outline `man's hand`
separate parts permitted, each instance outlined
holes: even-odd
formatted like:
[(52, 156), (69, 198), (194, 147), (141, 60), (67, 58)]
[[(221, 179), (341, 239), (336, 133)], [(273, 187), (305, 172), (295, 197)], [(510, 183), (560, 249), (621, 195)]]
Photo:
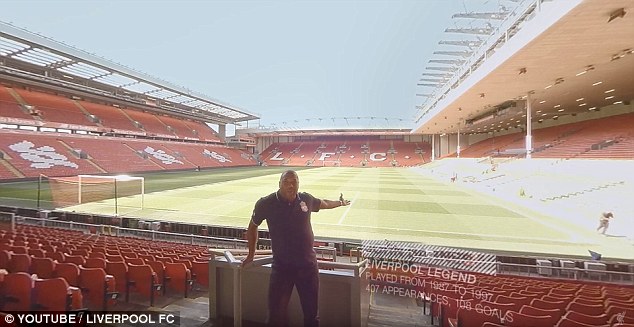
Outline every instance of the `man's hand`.
[(241, 266), (242, 267), (244, 267), (251, 263), (253, 261), (254, 257), (253, 255), (249, 255), (242, 261)]
[(342, 206), (346, 206), (350, 205), (350, 200), (348, 200), (342, 199), (344, 200), (340, 200), (341, 207)]

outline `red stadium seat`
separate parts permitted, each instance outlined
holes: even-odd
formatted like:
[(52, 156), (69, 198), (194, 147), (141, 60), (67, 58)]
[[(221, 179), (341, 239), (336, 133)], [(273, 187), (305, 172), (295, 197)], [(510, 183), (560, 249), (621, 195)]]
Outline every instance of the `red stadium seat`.
[(563, 310), (561, 309), (542, 309), (530, 306), (531, 305), (525, 305), (520, 309), (520, 313), (535, 316), (550, 316), (555, 317), (557, 321), (561, 318), (563, 314)]
[(625, 316), (628, 317), (634, 317), (634, 307), (630, 306), (612, 305), (611, 305), (606, 308), (606, 313), (608, 317), (617, 316), (620, 314)]
[(77, 265), (72, 263), (58, 263), (55, 265), (55, 269), (54, 273), (55, 277), (59, 277), (63, 278), (67, 281), (69, 285), (74, 286), (79, 286), (79, 275), (80, 271)]
[(63, 262), (69, 263), (73, 263), (77, 265), (83, 265), (85, 264), (85, 260), (83, 256), (79, 255), (65, 255), (65, 261)]
[(44, 258), (45, 257), (45, 253), (44, 250), (40, 249), (34, 249), (30, 248), (28, 249), (28, 253), (31, 257), (38, 258)]
[(101, 268), (105, 270), (106, 268), (106, 260), (101, 258), (87, 258), (85, 259), (85, 263), (83, 266), (87, 268)]
[(35, 257), (31, 259), (31, 273), (36, 274), (40, 278), (44, 279), (53, 278), (55, 269), (55, 263), (52, 259), (48, 258), (39, 258)]
[(609, 325), (591, 325), (582, 323), (572, 320), (569, 319), (565, 317), (562, 317), (560, 321), (554, 326), (557, 327), (609, 327)]
[(99, 310), (107, 311), (109, 303), (115, 301), (118, 297), (119, 293), (116, 290), (116, 283), (113, 276), (109, 275), (101, 268), (86, 268), (80, 267), (80, 288), (85, 294), (85, 298), (87, 298), (89, 303), (89, 308), (93, 308)]
[(532, 326), (536, 327), (545, 326), (554, 326), (559, 319), (558, 317), (548, 316), (535, 316), (511, 311), (507, 313), (508, 319), (504, 320), (504, 325), (507, 326), (523, 327)]
[(181, 263), (164, 263), (165, 269), (165, 275), (167, 282), (166, 287), (170, 289), (179, 292), (183, 292), (185, 298), (187, 297), (189, 288), (192, 286), (192, 282), (191, 274), (190, 270), (186, 268), (185, 264)]
[(606, 301), (604, 299), (600, 297), (596, 298), (576, 297), (574, 298), (574, 302), (580, 303), (588, 305), (604, 305), (602, 304)]
[(472, 310), (458, 310), (458, 327), (477, 327), (484, 326), (484, 324), (488, 322), (490, 323), (501, 324), (501, 319), (505, 313), (498, 310), (490, 307), (480, 306), (478, 311), (473, 308), (479, 304), (472, 300)]
[(596, 315), (588, 315), (581, 312), (573, 311), (568, 311), (565, 315), (566, 318), (574, 321), (590, 325), (603, 325), (608, 323), (608, 318), (606, 314)]
[(145, 261), (143, 259), (139, 258), (124, 258), (126, 263), (126, 264), (131, 265), (129, 264), (140, 265), (144, 265), (145, 263)]
[(65, 254), (61, 252), (46, 252), (44, 256), (50, 258), (59, 263), (65, 262)]
[(9, 270), (9, 267), (11, 259), (11, 253), (7, 250), (0, 250), (0, 269), (5, 269)]
[(167, 279), (165, 273), (165, 268), (163, 263), (159, 261), (146, 261), (146, 264), (152, 267), (153, 271), (157, 274), (157, 278), (159, 282), (163, 285), (163, 294), (167, 293), (166, 292), (167, 286)]
[(110, 262), (125, 262), (124, 258), (120, 255), (112, 255), (106, 254), (106, 260)]
[(209, 288), (209, 263), (207, 262), (194, 261), (193, 263), (192, 261), (192, 273), (195, 277), (195, 282), (205, 288)]
[(128, 269), (127, 265), (123, 262), (111, 262), (107, 261), (106, 266), (106, 270), (107, 274), (111, 275), (115, 278), (116, 286), (116, 291), (119, 292), (120, 296), (124, 294), (127, 298), (128, 280)]
[(566, 303), (562, 301), (557, 302), (553, 302), (544, 300), (537, 299), (533, 299), (530, 304), (532, 307), (549, 310), (552, 309), (562, 310), (566, 308)]
[(30, 273), (31, 257), (27, 254), (15, 254), (15, 253), (11, 255), (11, 260), (9, 264), (9, 272), (13, 273), (18, 272), (23, 272)]
[(576, 302), (572, 302), (566, 307), (566, 311), (570, 311), (583, 312), (589, 315), (597, 316), (602, 314), (604, 313), (604, 309), (603, 305), (588, 305)]
[(126, 302), (129, 301), (129, 296), (130, 292), (137, 292), (150, 299), (150, 306), (154, 306), (154, 300), (156, 293), (160, 291), (162, 286), (157, 276), (157, 275), (149, 265), (138, 265), (130, 264), (128, 267), (128, 291), (126, 297)]
[(53, 278), (51, 279), (39, 279), (35, 281), (33, 303), (35, 309), (41, 311), (61, 311), (78, 310), (83, 308), (83, 301), (81, 292), (78, 288), (70, 286), (69, 285), (64, 278)]
[(3, 311), (30, 311), (32, 304), (32, 296), (33, 280), (28, 273), (20, 272), (16, 273), (10, 273), (4, 276), (4, 280), (0, 289), (0, 297), (2, 305), (0, 309)]

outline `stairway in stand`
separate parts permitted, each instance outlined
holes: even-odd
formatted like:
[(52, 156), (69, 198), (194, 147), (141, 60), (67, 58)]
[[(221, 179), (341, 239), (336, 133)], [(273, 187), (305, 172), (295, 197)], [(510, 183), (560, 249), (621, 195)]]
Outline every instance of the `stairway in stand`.
[(423, 314), (423, 307), (417, 305), (415, 299), (384, 294), (378, 292), (373, 294), (371, 301), (368, 322), (368, 327), (400, 326), (409, 327), (432, 326), (430, 317)]

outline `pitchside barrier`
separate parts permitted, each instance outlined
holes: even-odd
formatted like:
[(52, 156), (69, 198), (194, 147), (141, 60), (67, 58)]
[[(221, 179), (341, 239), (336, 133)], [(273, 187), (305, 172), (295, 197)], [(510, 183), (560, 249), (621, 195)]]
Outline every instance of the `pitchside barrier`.
[[(420, 243), (389, 241), (367, 241), (362, 244), (348, 241), (316, 241), (315, 245), (321, 260), (337, 261), (340, 256), (350, 256), (348, 262), (358, 262), (367, 257), (377, 262), (384, 261), (416, 262), (420, 264), (486, 274), (500, 274), (555, 278), (560, 279), (597, 281), (611, 283), (630, 284), (634, 283), (634, 263), (625, 262), (541, 256), (539, 258), (524, 256), (496, 256), (492, 254), (461, 249), (446, 248)], [(81, 230), (87, 233), (102, 233), (107, 235), (136, 237), (153, 240), (161, 240), (223, 248), (245, 248), (244, 229), (235, 227), (211, 226), (181, 223), (148, 221), (133, 218), (20, 208), (0, 206), (0, 211), (14, 214), (19, 222)], [(259, 233), (258, 250), (270, 249), (270, 242), (268, 232), (262, 229)], [(336, 250), (332, 252), (328, 250), (321, 251), (319, 247)]]
[(153, 230), (128, 228), (106, 225), (89, 224), (70, 221), (63, 221), (52, 219), (25, 217), (16, 216), (12, 213), (0, 213), (0, 218), (5, 223), (11, 223), (12, 220), (17, 225), (30, 225), (43, 227), (56, 228), (80, 231), (86, 234), (98, 234), (119, 237), (130, 237), (148, 240), (170, 242), (194, 245), (206, 246), (212, 248), (222, 248), (243, 249), (247, 249), (247, 240), (235, 239), (196, 235), (187, 235)]

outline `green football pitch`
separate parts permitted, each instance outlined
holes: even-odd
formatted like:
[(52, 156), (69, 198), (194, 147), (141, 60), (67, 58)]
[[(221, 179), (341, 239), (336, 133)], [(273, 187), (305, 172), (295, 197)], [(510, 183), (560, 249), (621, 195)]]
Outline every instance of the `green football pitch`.
[[(308, 192), (319, 198), (338, 200), (340, 193), (352, 202), (350, 206), (313, 213), (312, 224), (317, 239), (345, 239), (352, 240), (383, 239), (420, 242), (438, 245), (515, 252), (542, 253), (557, 255), (587, 256), (587, 249), (603, 253), (604, 257), (631, 259), (634, 255), (625, 239), (607, 238), (560, 217), (555, 217), (487, 195), (468, 190), (459, 184), (435, 178), (423, 169), (318, 167), (320, 168), (297, 168), (300, 179), (300, 191)], [(288, 167), (249, 167), (205, 170), (198, 172), (182, 172), (138, 174), (145, 177), (145, 193), (142, 209), (139, 197), (118, 198), (116, 211), (120, 215), (152, 220), (196, 223), (208, 225), (247, 227), (255, 203), (259, 198), (277, 190), (280, 173)], [(37, 190), (37, 182), (0, 184), (0, 196), (3, 204), (33, 202), (33, 195)], [(69, 210), (102, 214), (114, 214), (114, 200), (107, 200), (64, 208)]]

